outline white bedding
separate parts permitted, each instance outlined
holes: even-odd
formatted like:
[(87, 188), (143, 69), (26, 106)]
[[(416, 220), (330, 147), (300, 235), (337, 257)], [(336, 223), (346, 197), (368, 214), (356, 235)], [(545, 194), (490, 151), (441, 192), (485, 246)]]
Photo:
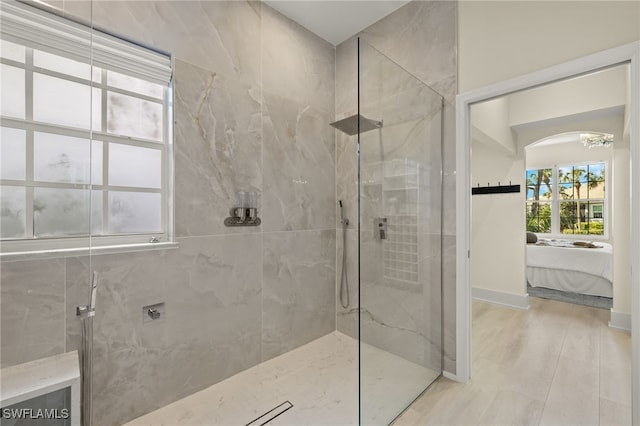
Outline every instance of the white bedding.
[(527, 276), (530, 285), (550, 288), (578, 293), (609, 297), (612, 297), (612, 245), (605, 243), (595, 243), (603, 247), (597, 248), (563, 247), (555, 246), (527, 245)]

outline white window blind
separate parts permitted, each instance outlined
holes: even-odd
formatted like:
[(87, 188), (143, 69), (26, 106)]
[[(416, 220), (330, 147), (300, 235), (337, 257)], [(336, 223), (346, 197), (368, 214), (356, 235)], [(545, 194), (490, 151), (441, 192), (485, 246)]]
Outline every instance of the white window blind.
[(34, 7), (13, 1), (0, 0), (0, 202), (2, 209), (0, 220), (1, 256), (55, 250), (85, 250), (88, 246), (108, 249), (146, 245), (150, 242), (173, 242), (173, 213), (171, 73), (171, 61), (169, 56), (101, 32)]
[(0, 31), (3, 39), (56, 54), (116, 71), (160, 84), (167, 84), (171, 76), (171, 61), (169, 56), (151, 50), (120, 39), (33, 7), (13, 1), (1, 1), (0, 6)]

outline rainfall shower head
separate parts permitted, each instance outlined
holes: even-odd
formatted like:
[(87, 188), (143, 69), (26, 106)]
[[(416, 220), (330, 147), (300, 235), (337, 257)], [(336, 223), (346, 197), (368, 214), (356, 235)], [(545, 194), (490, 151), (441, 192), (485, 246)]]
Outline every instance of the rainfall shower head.
[(339, 130), (351, 136), (358, 133), (358, 125), (359, 123), (361, 133), (369, 131), (374, 129), (381, 128), (383, 124), (382, 121), (378, 121), (370, 119), (358, 114), (357, 114), (329, 124)]

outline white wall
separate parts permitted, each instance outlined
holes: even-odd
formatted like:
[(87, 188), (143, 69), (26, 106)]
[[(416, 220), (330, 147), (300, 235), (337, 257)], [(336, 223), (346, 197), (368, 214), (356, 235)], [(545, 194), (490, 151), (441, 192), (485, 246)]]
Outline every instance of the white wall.
[[(494, 291), (524, 296), (526, 292), (525, 263), (525, 225), (524, 192), (516, 193), (476, 195), (472, 196), (472, 287)], [(479, 182), (481, 186), (512, 183), (522, 185), (524, 177), (524, 164), (522, 156), (508, 154), (496, 144), (492, 147), (474, 140), (472, 144), (472, 182), (475, 187)], [(476, 106), (471, 108), (473, 114)]]
[(515, 126), (571, 115), (623, 106), (628, 102), (628, 65), (613, 68), (584, 76), (513, 94), (507, 97), (509, 105), (509, 125)]
[(574, 163), (600, 161), (610, 163), (613, 158), (613, 147), (603, 148), (594, 148), (590, 149), (586, 147), (580, 142), (568, 142), (544, 146), (531, 146), (526, 148), (526, 160), (525, 164), (527, 169), (549, 167), (555, 165), (569, 164)]
[(476, 140), (505, 149), (507, 153), (515, 154), (515, 145), (513, 135), (510, 126), (510, 101), (508, 97), (502, 97), (496, 99), (480, 103), (473, 106), (471, 121), (473, 128), (473, 136)]
[(458, 7), (459, 92), (467, 91), (575, 59), (640, 39), (640, 2), (633, 1), (470, 1), (460, 0)]
[(631, 273), (630, 232), (631, 227), (630, 208), (630, 162), (629, 141), (628, 134), (620, 144), (614, 145), (613, 154), (612, 180), (613, 184), (613, 218), (612, 216), (614, 250), (613, 269), (614, 276), (613, 295), (613, 312), (631, 314)]

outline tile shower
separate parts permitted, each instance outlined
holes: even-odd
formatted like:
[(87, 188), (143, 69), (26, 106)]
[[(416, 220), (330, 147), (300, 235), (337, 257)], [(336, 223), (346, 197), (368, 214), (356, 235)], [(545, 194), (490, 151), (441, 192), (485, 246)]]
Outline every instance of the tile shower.
[[(174, 56), (175, 232), (179, 248), (136, 253), (65, 257), (1, 262), (1, 360), (4, 367), (80, 348), (80, 327), (74, 308), (85, 303), (86, 279), (92, 269), (101, 275), (94, 335), (94, 423), (100, 425), (122, 424), (337, 330), (357, 337), (356, 311), (344, 312), (337, 299), (336, 276), (339, 284), (342, 230), (337, 213), (337, 199), (345, 200), (348, 218), (357, 219), (355, 140), (332, 130), (328, 123), (355, 111), (355, 39), (334, 47), (260, 2), (56, 2), (50, 4), (118, 35), (171, 52)], [(361, 37), (445, 95), (444, 134), (443, 267), (445, 351), (445, 368), (451, 369), (456, 356), (451, 350), (453, 339), (453, 293), (453, 142), (451, 104), (456, 91), (455, 34), (455, 2), (412, 2), (363, 32)], [(238, 190), (256, 191), (262, 226), (255, 228), (227, 228), (222, 224)], [(140, 306), (166, 301), (167, 320), (147, 327), (140, 320)], [(350, 282), (357, 283), (357, 233), (353, 227), (347, 233)], [(390, 341), (376, 341), (383, 349), (411, 347), (402, 335)], [(409, 218), (392, 226), (420, 227)], [(357, 285), (351, 285), (352, 300), (357, 300)], [(394, 314), (383, 320), (393, 325)], [(396, 33), (400, 21), (405, 31)]]

